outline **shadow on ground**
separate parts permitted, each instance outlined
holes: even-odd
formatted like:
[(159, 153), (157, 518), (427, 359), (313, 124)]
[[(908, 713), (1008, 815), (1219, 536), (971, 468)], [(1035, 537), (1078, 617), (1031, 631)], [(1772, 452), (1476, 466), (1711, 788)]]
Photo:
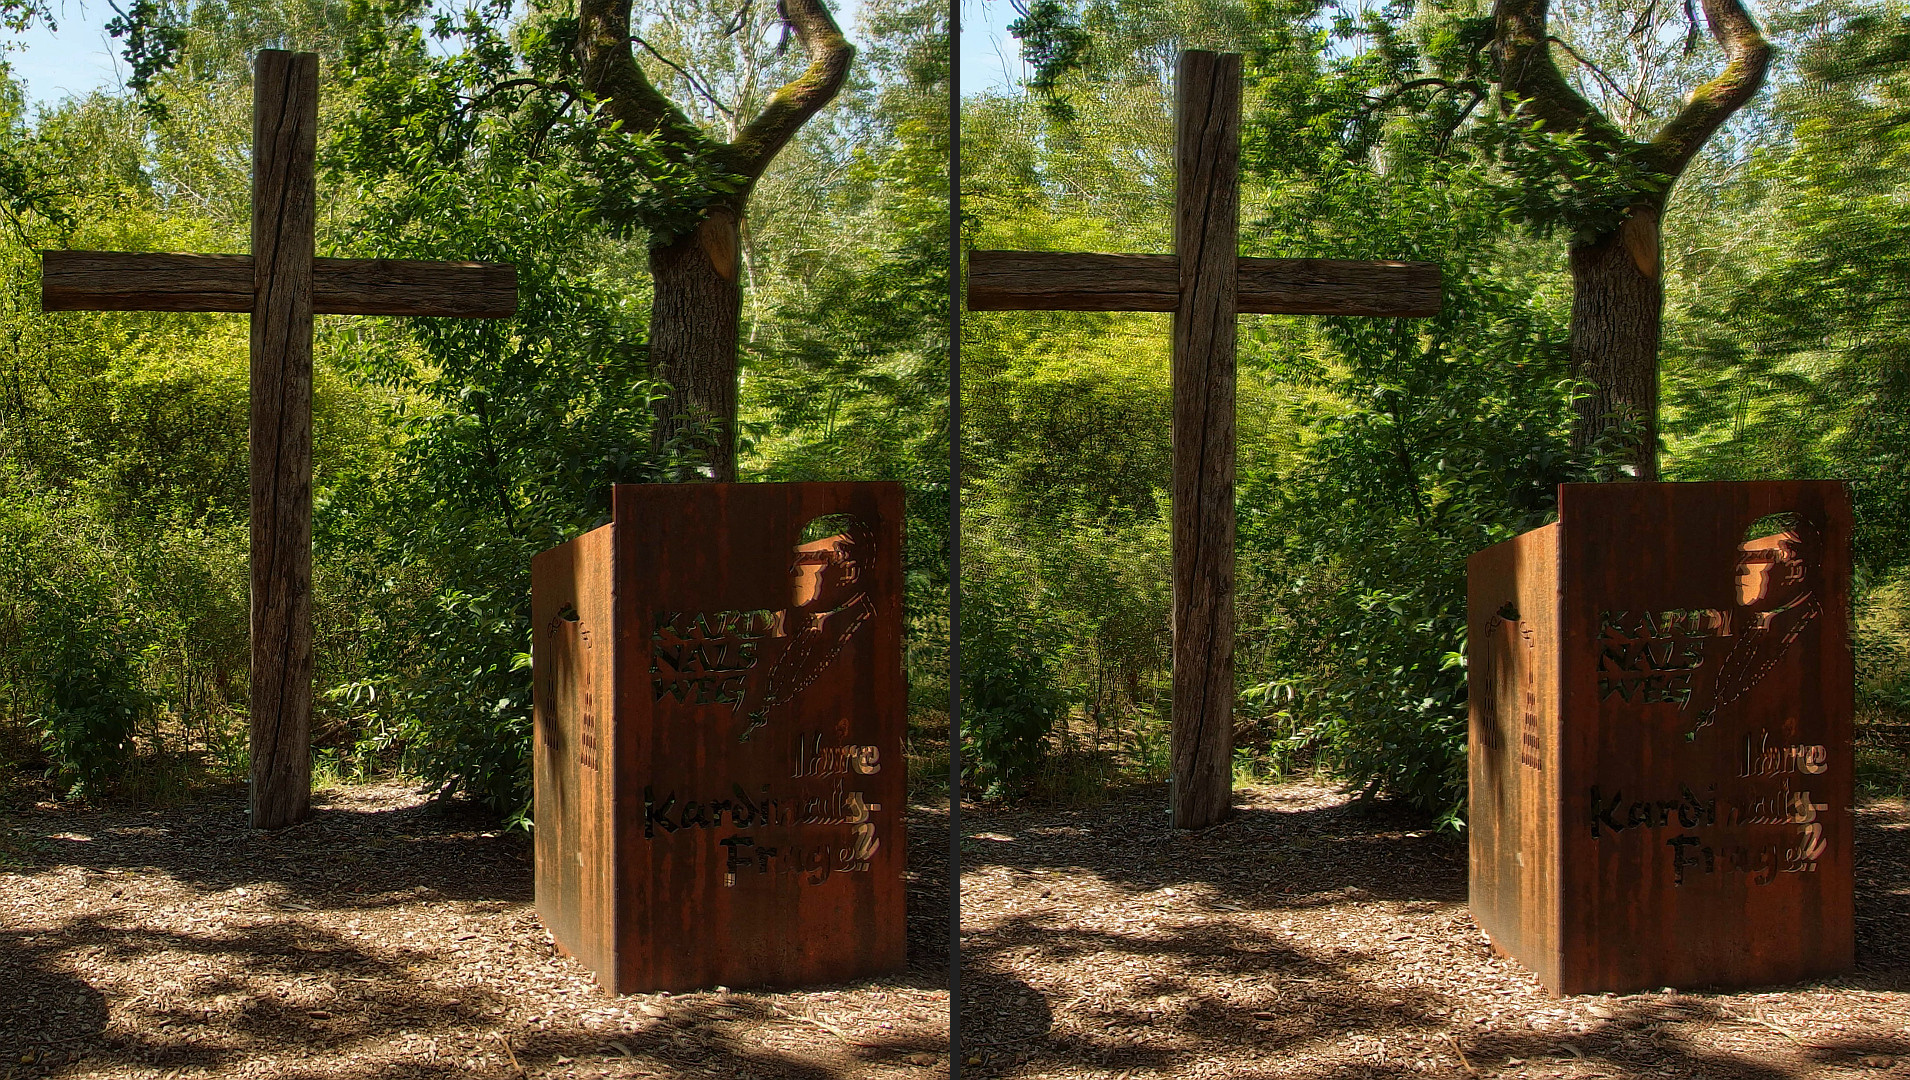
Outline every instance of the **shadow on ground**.
[(834, 1080), (865, 1076), (927, 1076), (946, 1055), (946, 1022), (858, 1032), (820, 1018), (867, 1001), (946, 1017), (946, 1001), (917, 1006), (946, 982), (946, 811), (910, 808), (910, 969), (891, 978), (797, 992), (737, 992), (608, 998), (575, 963), (555, 957), (533, 912), (530, 845), (470, 808), (437, 809), (402, 789), (386, 788), (382, 799), (323, 792), (309, 821), (269, 835), (247, 830), (243, 800), (232, 793), (167, 811), (70, 810), (45, 802), (0, 815), (30, 865), (0, 865), (0, 1076), (224, 1075), (265, 1066), (276, 1076), (340, 1078), (418, 1076), (723, 1076)]
[[(1213, 1075), (1309, 1080), (1313, 1078), (1460, 1075), (1660, 1076), (1720, 1080), (1804, 1080), (1845, 1068), (1909, 1073), (1910, 992), (1910, 817), (1900, 803), (1875, 805), (1858, 813), (1858, 971), (1846, 978), (1773, 990), (1778, 996), (1681, 993), (1553, 1000), (1518, 966), (1491, 956), (1465, 912), (1465, 841), (1426, 833), (1410, 817), (1351, 805), (1342, 799), (1285, 810), (1277, 803), (1246, 807), (1228, 824), (1192, 835), (1166, 828), (1163, 790), (1131, 791), (1101, 807), (1075, 811), (965, 813), (963, 1054), (980, 1058), (982, 1076)], [(1802, 1035), (1759, 1015), (1792, 999), (1829, 999), (1844, 1031)], [(1730, 1049), (1740, 1035), (1774, 1046), (1770, 1053)], [(1395, 978), (1417, 960), (1415, 979)], [(1120, 982), (1112, 1001), (1101, 987)]]

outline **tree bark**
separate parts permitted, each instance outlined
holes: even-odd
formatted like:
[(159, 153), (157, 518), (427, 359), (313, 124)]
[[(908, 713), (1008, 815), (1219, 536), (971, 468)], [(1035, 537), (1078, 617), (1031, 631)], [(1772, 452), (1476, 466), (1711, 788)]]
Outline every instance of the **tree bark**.
[(1720, 74), (1693, 90), (1681, 109), (1648, 143), (1630, 138), (1574, 89), (1554, 62), (1547, 19), (1550, 0), (1495, 0), (1493, 54), (1501, 90), (1516, 97), (1519, 112), (1554, 133), (1580, 133), (1606, 160), (1631, 160), (1661, 178), (1662, 188), (1637, 191), (1628, 218), (1615, 230), (1569, 252), (1574, 286), (1570, 349), (1575, 373), (1591, 383), (1591, 392), (1578, 403), (1572, 444), (1582, 450), (1627, 418), (1640, 426), (1644, 438), (1633, 455), (1635, 479), (1656, 480), (1658, 351), (1661, 337), (1662, 291), (1659, 268), (1659, 214), (1672, 185), (1710, 137), (1762, 87), (1772, 51), (1741, 0), (1698, 0), (1707, 27), (1728, 61)]
[(703, 437), (703, 465), (689, 479), (734, 480), (738, 360), (740, 224), (752, 186), (803, 124), (837, 95), (846, 78), (854, 52), (822, 0), (781, 0), (777, 9), (811, 60), (800, 76), (780, 88), (729, 143), (704, 132), (673, 102), (650, 83), (632, 52), (631, 0), (578, 0), (577, 57), (585, 90), (605, 100), (604, 120), (630, 132), (654, 134), (667, 157), (679, 162), (707, 158), (746, 182), (727, 204), (719, 202), (696, 228), (684, 236), (656, 236), (650, 259), (655, 295), (650, 331), (650, 357), (653, 374), (670, 388), (658, 405), (657, 444), (688, 430)]
[(1577, 402), (1573, 438), (1574, 450), (1587, 450), (1611, 429), (1630, 421), (1643, 436), (1628, 456), (1633, 480), (1657, 480), (1658, 406), (1658, 354), (1661, 337), (1663, 291), (1659, 268), (1658, 211), (1642, 205), (1617, 229), (1589, 245), (1574, 246), (1569, 253), (1574, 290), (1569, 342), (1573, 372), (1589, 383), (1589, 392)]
[(716, 209), (691, 233), (650, 251), (654, 293), (650, 338), (650, 356), (654, 376), (668, 384), (668, 393), (657, 404), (658, 423), (652, 428), (657, 446), (684, 435), (699, 445), (703, 471), (686, 479), (735, 480), (735, 427), (737, 416), (737, 361), (741, 298), (738, 270), (738, 221), (735, 212)]

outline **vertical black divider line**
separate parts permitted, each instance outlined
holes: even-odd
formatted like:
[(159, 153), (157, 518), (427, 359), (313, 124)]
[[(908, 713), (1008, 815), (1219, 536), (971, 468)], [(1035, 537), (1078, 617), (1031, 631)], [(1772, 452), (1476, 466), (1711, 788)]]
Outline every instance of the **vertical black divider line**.
[(962, 1062), (960, 1012), (961, 917), (960, 912), (961, 764), (960, 569), (961, 565), (961, 399), (960, 389), (961, 289), (960, 53), (962, 0), (949, 0), (949, 106), (948, 369), (949, 391), (949, 634), (948, 667), (950, 688), (949, 719), (949, 864), (947, 873), (949, 900), (948, 977), (949, 999), (949, 1080), (959, 1080)]

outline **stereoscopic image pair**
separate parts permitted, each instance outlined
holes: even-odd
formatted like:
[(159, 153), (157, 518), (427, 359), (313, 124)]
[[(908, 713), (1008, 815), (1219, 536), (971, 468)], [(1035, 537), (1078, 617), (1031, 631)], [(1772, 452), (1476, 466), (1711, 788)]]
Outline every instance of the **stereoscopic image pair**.
[(1891, 4), (1504, 0), (1496, 5), (1022, 0), (368, 2), (207, 0), (80, 7), (7, 0), (0, 445), (0, 1062), (9, 1077), (1340, 1078), (1800, 1078), (1910, 1074), (1910, 422), (1901, 139), (1910, 15)]

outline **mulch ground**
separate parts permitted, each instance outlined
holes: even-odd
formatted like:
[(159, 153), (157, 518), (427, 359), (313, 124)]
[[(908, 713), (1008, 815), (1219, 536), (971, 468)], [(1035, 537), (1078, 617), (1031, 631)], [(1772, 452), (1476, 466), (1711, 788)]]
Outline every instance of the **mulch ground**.
[(964, 1077), (1297, 1080), (1403, 1077), (1664, 1078), (1724, 1080), (1910, 1076), (1910, 809), (1901, 801), (1873, 802), (1857, 811), (1859, 970), (1851, 977), (1737, 993), (1665, 992), (1553, 999), (1518, 965), (1494, 956), (1467, 912), (1465, 842), (1426, 833), (1406, 819), (1367, 811), (1328, 787), (1293, 784), (1242, 790), (1236, 820), (1196, 835), (1168, 829), (1163, 789), (1141, 790), (1082, 811), (964, 809), (962, 1021)]
[[(910, 971), (894, 978), (804, 991), (605, 996), (577, 963), (556, 954), (533, 912), (527, 843), (477, 817), (440, 813), (409, 787), (382, 785), (324, 791), (311, 821), (274, 835), (249, 832), (236, 794), (169, 810), (81, 809), (31, 800), (0, 810), (0, 1080), (33, 1077), (709, 1077), (925, 1079), (946, 1074), (944, 813), (911, 809)], [(1910, 807), (1879, 801), (1859, 809), (1859, 971), (1847, 978), (1726, 995), (1692, 990), (1552, 1000), (1518, 965), (1493, 956), (1466, 913), (1464, 844), (1357, 806), (1327, 787), (1295, 784), (1242, 790), (1236, 821), (1193, 835), (1168, 830), (1159, 789), (1134, 791), (1087, 810), (965, 810), (963, 1012), (965, 1077), (1095, 1078), (1633, 1077), (1754, 1080), (1910, 1076)]]
[(408, 786), (384, 785), (322, 791), (309, 821), (271, 835), (248, 831), (242, 795), (232, 794), (165, 811), (77, 809), (49, 802), (0, 803), (0, 1080), (46, 1077), (715, 1077), (922, 1080), (946, 1074), (946, 812), (913, 806), (910, 815), (910, 970), (893, 978), (791, 993), (733, 991), (609, 998), (576, 961), (557, 955), (533, 908), (529, 842), (471, 815), (445, 814)]

